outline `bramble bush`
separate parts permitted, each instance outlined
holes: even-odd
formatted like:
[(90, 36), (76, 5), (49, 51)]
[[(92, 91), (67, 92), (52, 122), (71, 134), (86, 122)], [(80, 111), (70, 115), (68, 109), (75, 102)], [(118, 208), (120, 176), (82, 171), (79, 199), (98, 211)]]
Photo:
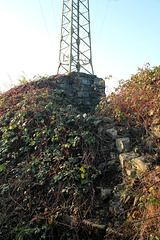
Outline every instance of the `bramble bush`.
[(138, 222), (134, 224), (134, 229), (135, 227), (136, 232), (138, 232), (140, 240), (141, 239), (149, 239), (151, 240), (156, 239), (154, 240), (159, 239), (160, 235), (160, 183), (160, 167), (158, 166), (151, 170), (151, 171), (147, 172), (142, 176), (139, 188), (136, 194), (140, 197), (139, 198), (137, 202), (137, 214), (135, 217)]
[(55, 88), (53, 79), (51, 77), (27, 83), (12, 89), (5, 93), (0, 98), (0, 200), (0, 239), (45, 239), (60, 239), (60, 236), (67, 240), (65, 229), (66, 224), (64, 220), (64, 216), (76, 216), (77, 219), (81, 219), (91, 212), (94, 200), (94, 191), (93, 187), (95, 179), (101, 173), (97, 170), (98, 156), (101, 159), (99, 148), (101, 147), (100, 139), (97, 139), (96, 132), (93, 123), (94, 117), (87, 114), (83, 114), (71, 105), (71, 102), (64, 91)]
[[(121, 80), (115, 92), (103, 99), (97, 107), (97, 115), (108, 116), (113, 117), (118, 122), (128, 120), (129, 124), (131, 123), (146, 130), (146, 135), (140, 141), (144, 141), (145, 138), (150, 140), (153, 144), (154, 140), (156, 143), (157, 155), (159, 151), (158, 138), (155, 138), (151, 131), (152, 126), (159, 126), (160, 122), (160, 66), (151, 68), (149, 64), (146, 64), (143, 68), (139, 68), (137, 73), (128, 80), (126, 81)], [(158, 166), (142, 174), (142, 175), (138, 180), (138, 184), (133, 188), (130, 181), (125, 186), (122, 192), (126, 190), (130, 192), (130, 196), (137, 197), (137, 201), (135, 206), (126, 206), (128, 213), (130, 217), (126, 221), (126, 226), (124, 226), (124, 232), (129, 233), (131, 230), (131, 239), (152, 240), (156, 240), (160, 239), (160, 201), (159, 203), (160, 195), (159, 187), (160, 185), (160, 172)]]
[(147, 129), (154, 123), (159, 124), (160, 122), (160, 100), (159, 102), (160, 94), (160, 66), (151, 68), (149, 64), (146, 64), (143, 68), (139, 68), (137, 74), (133, 75), (130, 80), (124, 81), (120, 81), (119, 85), (115, 92), (110, 94), (106, 99), (103, 99), (97, 108), (97, 110), (100, 114), (114, 117), (116, 119), (119, 121), (127, 119), (131, 122), (137, 123)]
[(132, 179), (128, 179), (128, 184), (126, 180), (125, 191), (129, 192), (130, 194), (134, 199), (134, 204), (126, 204), (126, 211), (128, 216), (125, 221), (123, 227), (125, 234), (129, 233), (128, 239), (151, 240), (160, 240), (160, 167), (156, 166), (142, 173), (137, 180), (137, 184), (131, 184)]

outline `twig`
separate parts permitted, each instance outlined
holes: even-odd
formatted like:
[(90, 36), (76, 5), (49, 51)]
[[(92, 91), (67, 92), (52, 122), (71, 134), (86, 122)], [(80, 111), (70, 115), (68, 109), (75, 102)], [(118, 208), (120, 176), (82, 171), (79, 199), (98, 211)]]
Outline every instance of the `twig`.
[(22, 206), (15, 200), (14, 199), (9, 193), (9, 196), (13, 202), (14, 202), (18, 205), (25, 211), (26, 210), (22, 207), (24, 206)]

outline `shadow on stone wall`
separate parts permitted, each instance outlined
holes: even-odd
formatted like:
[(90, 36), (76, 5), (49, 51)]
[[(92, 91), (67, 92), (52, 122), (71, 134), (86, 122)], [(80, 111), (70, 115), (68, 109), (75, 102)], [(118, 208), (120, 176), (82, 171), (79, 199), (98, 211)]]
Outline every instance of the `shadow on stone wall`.
[(55, 78), (54, 79), (58, 88), (65, 90), (68, 94), (73, 100), (73, 104), (77, 106), (80, 111), (84, 112), (88, 112), (93, 111), (96, 105), (100, 102), (102, 97), (105, 97), (105, 83), (103, 79), (99, 78), (95, 75), (91, 75), (84, 73), (83, 73), (72, 72), (67, 75), (61, 75), (55, 76)]

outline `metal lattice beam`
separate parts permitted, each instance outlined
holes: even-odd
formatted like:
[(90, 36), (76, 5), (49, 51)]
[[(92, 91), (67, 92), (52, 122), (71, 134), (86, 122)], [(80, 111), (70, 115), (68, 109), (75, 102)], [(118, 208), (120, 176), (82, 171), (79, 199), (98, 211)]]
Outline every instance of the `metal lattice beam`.
[(92, 61), (91, 44), (90, 24), (89, 5), (89, 0), (63, 0), (62, 13), (61, 31), (60, 44), (59, 57), (58, 74), (64, 74), (68, 72), (86, 72), (90, 74), (94, 74), (93, 69)]

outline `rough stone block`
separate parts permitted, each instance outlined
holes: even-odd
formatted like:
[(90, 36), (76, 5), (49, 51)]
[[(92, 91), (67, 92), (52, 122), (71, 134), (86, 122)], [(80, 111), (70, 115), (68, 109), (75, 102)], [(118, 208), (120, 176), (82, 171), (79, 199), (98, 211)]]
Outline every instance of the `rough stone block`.
[(61, 89), (65, 90), (67, 87), (68, 86), (64, 83), (60, 83), (62, 84), (57, 84)]
[(116, 158), (116, 153), (114, 152), (110, 152), (110, 156), (112, 160), (115, 160)]
[(99, 102), (98, 98), (90, 98), (93, 106), (96, 106), (100, 101)]
[(131, 165), (131, 160), (135, 158), (139, 157), (139, 154), (133, 153), (129, 152), (131, 153), (121, 153), (119, 156), (120, 161), (122, 168), (124, 168), (126, 164), (125, 163), (125, 162), (129, 162)]
[[(100, 102), (101, 98), (105, 96), (105, 84), (101, 78), (97, 78), (97, 76), (93, 75), (88, 75), (90, 74), (72, 72), (65, 76), (59, 76), (55, 77), (55, 84), (60, 88), (66, 91), (68, 95), (72, 97), (74, 105), (75, 104), (77, 104), (79, 109), (84, 112), (88, 112), (94, 109), (96, 105)], [(96, 85), (96, 89), (95, 91), (93, 85)], [(102, 82), (103, 84), (100, 83)]]
[(105, 188), (101, 188), (101, 198), (102, 200), (106, 200), (107, 198), (111, 197), (112, 191), (112, 189)]
[(133, 166), (134, 166), (138, 169), (136, 170), (145, 171), (148, 169), (148, 163), (145, 162), (145, 158), (143, 157), (140, 157), (132, 159)]
[(92, 105), (91, 100), (92, 99), (85, 97), (87, 98), (84, 98), (82, 99), (83, 103), (83, 105), (90, 106)]
[(98, 85), (101, 83), (99, 82), (103, 80), (99, 78), (95, 78), (94, 80), (94, 84), (97, 85)]
[(106, 117), (105, 118), (104, 116), (103, 121), (107, 123), (112, 123), (113, 125), (114, 121), (114, 118)]
[(104, 128), (101, 126), (99, 126), (98, 129), (98, 133), (99, 135), (103, 135), (104, 133)]
[(86, 78), (82, 78), (81, 81), (82, 85), (90, 85), (90, 80)]
[(126, 172), (129, 177), (134, 178), (136, 174), (136, 171), (130, 170), (131, 169), (126, 169)]
[(79, 105), (83, 105), (83, 98), (77, 98), (76, 97), (75, 102), (79, 107)]
[(83, 97), (81, 98), (85, 97), (83, 98), (88, 97), (89, 97), (89, 93), (85, 91), (81, 92), (78, 92), (78, 97)]
[(114, 128), (110, 128), (112, 129), (107, 129), (106, 132), (108, 135), (112, 137), (112, 139), (116, 139), (118, 137), (117, 130)]
[(102, 124), (102, 120), (98, 119), (99, 120), (95, 120), (94, 123), (95, 127), (101, 126), (99, 125)]
[(120, 138), (116, 139), (116, 146), (119, 153), (120, 151), (120, 153), (129, 151), (130, 147), (130, 140), (127, 136), (126, 138)]
[(103, 79), (99, 78), (95, 78), (94, 81), (94, 85), (101, 87), (104, 87), (105, 85), (105, 81)]

